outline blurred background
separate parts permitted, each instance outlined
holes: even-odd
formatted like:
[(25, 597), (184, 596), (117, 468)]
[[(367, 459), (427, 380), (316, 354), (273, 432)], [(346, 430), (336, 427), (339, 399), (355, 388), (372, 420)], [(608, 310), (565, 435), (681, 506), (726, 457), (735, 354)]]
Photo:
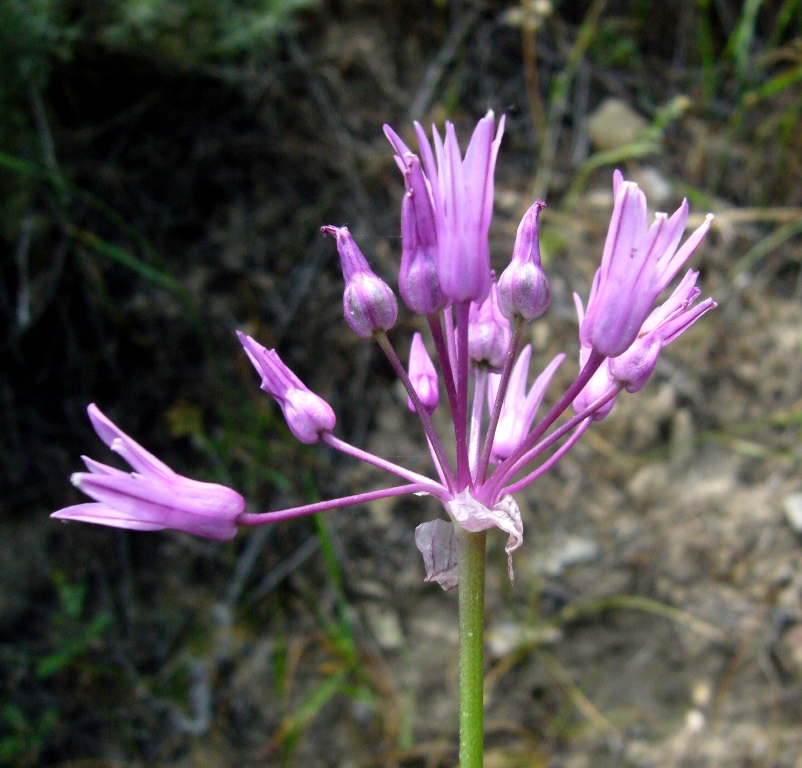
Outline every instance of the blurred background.
[[(293, 439), (233, 336), (238, 328), (275, 348), (300, 377), (334, 406), (345, 439), (427, 472), (427, 449), (385, 360), (343, 323), (341, 274), (334, 244), (318, 233), (322, 224), (348, 225), (377, 272), (395, 286), (402, 182), (381, 128), (386, 121), (412, 143), (412, 122), (454, 121), (464, 146), (474, 122), (490, 108), (508, 119), (498, 163), (491, 245), (496, 268), (506, 265), (521, 215), (538, 196), (549, 203), (541, 219), (542, 250), (554, 293), (551, 309), (530, 328), (537, 365), (568, 352), (558, 386), (572, 380), (578, 352), (572, 290), (587, 298), (612, 208), (611, 171), (617, 166), (644, 188), (654, 209), (672, 211), (687, 195), (695, 227), (709, 210), (717, 220), (691, 264), (720, 306), (666, 351), (648, 387), (620, 402), (550, 474), (519, 496), (527, 539), (515, 556), (516, 583), (508, 584), (502, 536), (490, 535), (486, 688), (488, 768), (652, 766), (802, 767), (802, 507), (799, 436), (802, 372), (802, 2), (796, 0), (393, 1), (359, 0), (0, 0), (0, 465), (0, 766), (387, 766), (431, 768), (457, 765), (456, 597), (424, 583), (413, 528), (442, 513), (430, 499), (393, 500), (244, 532), (222, 545), (174, 533), (146, 534), (50, 521), (49, 512), (80, 500), (68, 479), (83, 454), (110, 459), (85, 416), (90, 401), (180, 473), (233, 486), (260, 512), (380, 486), (383, 476)], [(391, 335), (403, 359), (420, 320), (403, 311)]]

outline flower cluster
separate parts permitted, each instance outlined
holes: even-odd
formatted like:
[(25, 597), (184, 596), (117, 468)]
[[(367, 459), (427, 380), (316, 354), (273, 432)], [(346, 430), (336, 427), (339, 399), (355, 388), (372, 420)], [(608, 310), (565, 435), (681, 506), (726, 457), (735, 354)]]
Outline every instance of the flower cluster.
[[(376, 338), (406, 389), (410, 409), (418, 415), (430, 450), (436, 480), (348, 444), (334, 435), (336, 420), (331, 407), (298, 379), (275, 353), (241, 332), (238, 338), (262, 379), (262, 388), (276, 399), (293, 434), (305, 444), (320, 442), (399, 477), (401, 485), (274, 512), (245, 513), (243, 498), (231, 489), (179, 477), (119, 430), (92, 404), (88, 413), (101, 439), (134, 467), (132, 475), (85, 458), (89, 472), (74, 474), (73, 483), (97, 501), (54, 512), (55, 517), (143, 530), (171, 528), (215, 539), (231, 539), (239, 526), (257, 525), (380, 498), (410, 494), (438, 497), (450, 519), (420, 525), (415, 536), (430, 579), (449, 589), (457, 585), (455, 525), (472, 532), (496, 527), (506, 533), (508, 556), (521, 544), (523, 533), (520, 511), (512, 495), (553, 467), (593, 422), (607, 417), (621, 391), (635, 392), (644, 386), (655, 368), (660, 351), (716, 304), (711, 298), (698, 302), (697, 273), (689, 269), (666, 301), (654, 308), (659, 297), (683, 267), (709, 229), (711, 216), (680, 246), (688, 218), (687, 201), (670, 217), (659, 212), (649, 225), (645, 193), (614, 172), (614, 209), (602, 258), (586, 305), (574, 295), (579, 323), (580, 356), (577, 376), (543, 416), (537, 415), (552, 378), (565, 356), (555, 356), (527, 389), (532, 348), (521, 344), (525, 324), (543, 315), (550, 301), (549, 283), (541, 264), (537, 222), (545, 203), (536, 200), (520, 223), (510, 263), (497, 279), (491, 269), (488, 240), (494, 192), (494, 166), (505, 124), (490, 113), (478, 123), (463, 157), (453, 125), (447, 123), (444, 138), (433, 128), (432, 142), (417, 123), (418, 155), (388, 126), (384, 127), (406, 187), (401, 214), (402, 252), (397, 288), (409, 310), (426, 318), (440, 375), (420, 334), (414, 334), (406, 367), (386, 335), (396, 322), (398, 307), (394, 291), (373, 271), (346, 227), (324, 226), (321, 231), (335, 238), (345, 282), (344, 317), (357, 335)], [(455, 455), (450, 458), (430, 419), (441, 403), (441, 384), (453, 419)], [(558, 421), (572, 406), (574, 413)]]

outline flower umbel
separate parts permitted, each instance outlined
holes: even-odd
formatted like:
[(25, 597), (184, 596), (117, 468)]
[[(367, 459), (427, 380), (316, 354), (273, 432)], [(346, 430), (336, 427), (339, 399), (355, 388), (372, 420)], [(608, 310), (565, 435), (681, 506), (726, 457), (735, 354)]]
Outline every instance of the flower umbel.
[(52, 514), (53, 518), (95, 523), (115, 527), (146, 531), (173, 529), (216, 540), (229, 540), (237, 534), (237, 521), (245, 506), (244, 498), (231, 489), (218, 484), (196, 481), (177, 474), (133, 440), (108, 419), (95, 405), (88, 406), (89, 417), (98, 435), (109, 448), (124, 458), (135, 471), (127, 473), (83, 456), (88, 472), (74, 473), (71, 478), (74, 485), (94, 499), (96, 503), (84, 503), (62, 509)]
[[(384, 126), (404, 178), (399, 285), (405, 304), (428, 324), (440, 376), (419, 332), (412, 336), (408, 367), (403, 365), (387, 334), (398, 318), (394, 291), (373, 272), (347, 227), (324, 226), (322, 231), (335, 237), (345, 283), (344, 318), (358, 335), (376, 339), (406, 389), (409, 405), (419, 418), (434, 464), (431, 478), (347, 443), (335, 435), (336, 418), (330, 405), (308, 389), (277, 355), (240, 332), (240, 341), (262, 379), (262, 388), (276, 400), (292, 433), (305, 444), (321, 443), (386, 471), (402, 480), (398, 485), (278, 511), (247, 514), (242, 498), (229, 488), (182, 478), (145, 451), (90, 405), (89, 414), (100, 437), (135, 468), (131, 475), (85, 458), (89, 472), (76, 474), (73, 481), (96, 501), (59, 511), (54, 516), (144, 530), (173, 528), (212, 538), (231, 539), (238, 526), (258, 525), (376, 499), (412, 494), (437, 497), (450, 520), (420, 526), (416, 539), (425, 557), (428, 577), (448, 589), (456, 585), (461, 534), (497, 527), (507, 534), (508, 556), (522, 543), (522, 516), (512, 496), (554, 466), (592, 424), (608, 415), (621, 391), (637, 392), (653, 373), (661, 350), (716, 304), (711, 298), (698, 303), (697, 273), (690, 269), (671, 295), (655, 310), (655, 302), (699, 245), (709, 228), (711, 216), (680, 246), (689, 214), (687, 201), (670, 217), (659, 212), (649, 227), (643, 191), (614, 172), (614, 209), (600, 266), (593, 281), (586, 311), (577, 295), (581, 365), (574, 378), (543, 415), (537, 416), (564, 355), (556, 355), (527, 387), (533, 347), (521, 344), (525, 323), (542, 315), (550, 300), (549, 284), (540, 260), (539, 229), (544, 203), (536, 200), (520, 223), (511, 261), (496, 284), (490, 265), (488, 238), (493, 198), (493, 172), (505, 122), (489, 113), (477, 125), (463, 157), (453, 124), (447, 123), (444, 138), (434, 129), (431, 144), (420, 125), (415, 126), (420, 154), (418, 158), (389, 126)], [(450, 456), (430, 417), (446, 402), (453, 419), (455, 455)]]

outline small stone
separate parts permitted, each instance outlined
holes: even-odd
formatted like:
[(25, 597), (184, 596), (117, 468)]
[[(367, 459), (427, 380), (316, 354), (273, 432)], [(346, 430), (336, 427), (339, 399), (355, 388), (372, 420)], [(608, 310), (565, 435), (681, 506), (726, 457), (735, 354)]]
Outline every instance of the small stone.
[(368, 603), (363, 607), (365, 619), (379, 647), (384, 650), (397, 650), (403, 647), (405, 640), (398, 615), (387, 605), (375, 603)]
[(793, 531), (798, 534), (802, 534), (802, 493), (798, 492), (792, 494), (785, 498), (783, 505), (785, 511), (786, 519)]
[(535, 569), (548, 577), (558, 577), (568, 568), (575, 565), (586, 564), (598, 558), (600, 554), (600, 549), (598, 545), (593, 539), (579, 536), (567, 536), (547, 551), (535, 556)]
[(698, 734), (704, 729), (706, 721), (704, 714), (697, 709), (692, 709), (686, 713), (685, 722), (685, 727), (688, 732), (692, 734)]
[(523, 647), (542, 645), (554, 645), (562, 639), (562, 633), (558, 628), (550, 626), (528, 626), (512, 622), (502, 622), (486, 631), (485, 640), (489, 655), (495, 658), (500, 658)]
[(695, 684), (692, 690), (691, 698), (695, 706), (700, 707), (708, 706), (712, 699), (712, 689), (709, 681), (704, 680)]
[(611, 98), (605, 100), (593, 113), (588, 120), (588, 137), (596, 150), (608, 150), (630, 145), (648, 126), (648, 122), (625, 102), (619, 99)]

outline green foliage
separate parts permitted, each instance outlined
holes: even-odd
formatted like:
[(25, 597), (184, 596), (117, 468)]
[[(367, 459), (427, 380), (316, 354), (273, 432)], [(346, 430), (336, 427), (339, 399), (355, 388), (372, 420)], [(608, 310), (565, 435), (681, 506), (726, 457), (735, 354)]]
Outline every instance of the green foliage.
[(36, 674), (38, 678), (43, 679), (60, 672), (73, 665), (93, 647), (112, 622), (111, 614), (104, 611), (89, 619), (85, 617), (86, 586), (82, 584), (71, 584), (62, 573), (58, 572), (53, 576), (59, 599), (59, 611), (54, 618), (55, 650), (39, 660), (36, 666)]
[(3, 731), (0, 735), (0, 765), (21, 768), (35, 764), (51, 732), (58, 723), (59, 717), (56, 710), (48, 709), (37, 719), (32, 722), (20, 708), (11, 703), (0, 709), (0, 727)]
[[(97, 16), (100, 23), (98, 39), (110, 46), (143, 51), (189, 66), (195, 66), (208, 61), (223, 61), (246, 54), (252, 55), (271, 47), (277, 35), (291, 26), (295, 12), (314, 4), (315, 0), (116, 0), (107, 5)], [(96, 14), (90, 11), (89, 18)]]

